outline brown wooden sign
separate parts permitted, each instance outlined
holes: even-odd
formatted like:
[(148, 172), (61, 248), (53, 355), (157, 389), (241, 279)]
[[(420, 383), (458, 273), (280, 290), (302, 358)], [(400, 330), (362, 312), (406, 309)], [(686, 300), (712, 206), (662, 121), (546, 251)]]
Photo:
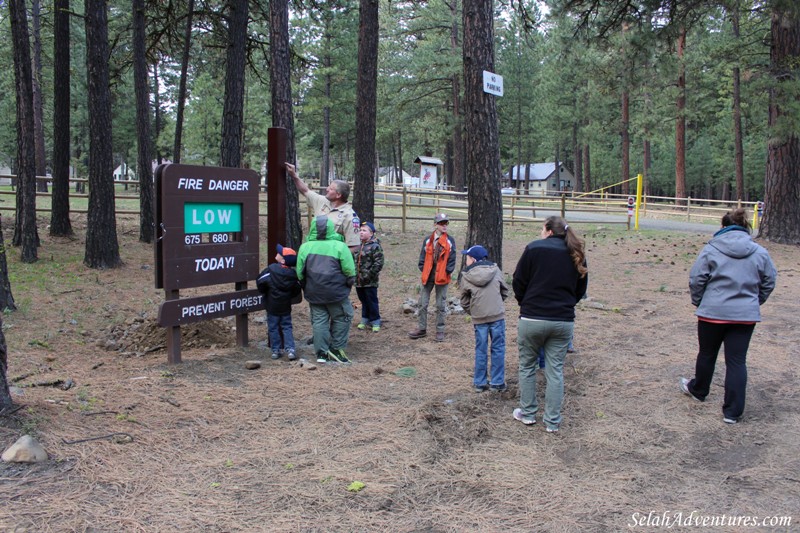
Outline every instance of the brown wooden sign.
[(237, 291), (221, 294), (165, 301), (159, 308), (158, 323), (162, 327), (176, 326), (234, 315), (244, 314), (264, 310), (263, 295), (256, 289)]
[(258, 198), (259, 176), (254, 170), (167, 164), (158, 167), (155, 178), (157, 199), (156, 224), (158, 239), (156, 246), (156, 288), (162, 288), (166, 291), (226, 283), (244, 282), (256, 279), (259, 271), (258, 228)]
[[(168, 362), (180, 364), (180, 325), (188, 323), (236, 315), (237, 346), (248, 346), (247, 313), (263, 309), (263, 297), (255, 290), (247, 290), (247, 282), (257, 278), (259, 271), (258, 199), (260, 178), (255, 171), (244, 169), (167, 164), (157, 167), (155, 178), (156, 204), (155, 287), (164, 289), (166, 301), (159, 308), (159, 324), (167, 328)], [(181, 299), (178, 289), (223, 284), (234, 283), (235, 292), (192, 298)]]

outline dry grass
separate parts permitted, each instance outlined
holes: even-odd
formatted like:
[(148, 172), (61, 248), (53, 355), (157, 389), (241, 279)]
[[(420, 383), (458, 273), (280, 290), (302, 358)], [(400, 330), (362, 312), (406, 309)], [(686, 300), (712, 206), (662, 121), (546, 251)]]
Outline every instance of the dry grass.
[[(627, 530), (634, 513), (773, 516), (789, 515), (800, 522), (800, 472), (797, 394), (799, 289), (796, 280), (799, 249), (767, 244), (779, 269), (779, 282), (751, 344), (746, 422), (730, 428), (721, 422), (722, 362), (708, 403), (692, 402), (677, 391), (678, 377), (691, 374), (696, 348), (695, 323), (686, 288), (688, 268), (707, 236), (659, 233), (629, 234), (615, 230), (585, 228), (591, 273), (590, 296), (605, 309), (581, 306), (576, 323), (576, 354), (567, 360), (563, 430), (547, 435), (540, 424), (527, 428), (510, 417), (517, 399), (516, 303), (508, 303), (506, 394), (472, 393), (472, 330), (463, 316), (448, 316), (447, 342), (411, 341), (404, 334), (416, 324), (401, 308), (404, 297), (416, 295), (416, 256), (425, 226), (401, 236), (397, 224), (383, 224), (383, 241), (388, 261), (380, 291), (385, 324), (380, 333), (352, 331), (349, 351), (356, 363), (306, 370), (285, 361), (272, 362), (263, 348), (263, 315), (251, 317), (251, 348), (231, 348), (225, 341), (231, 322), (220, 320), (197, 329), (195, 347), (185, 348), (183, 365), (168, 367), (164, 351), (132, 356), (159, 344), (151, 323), (164, 296), (153, 288), (151, 247), (136, 242), (136, 224), (131, 220), (119, 224), (125, 268), (106, 272), (87, 271), (80, 265), (82, 242), (43, 238), (39, 264), (27, 268), (10, 252), (14, 294), (23, 309), (6, 317), (11, 377), (37, 372), (19, 383), (70, 377), (77, 386), (66, 391), (51, 387), (26, 388), (15, 400), (25, 408), (0, 420), (0, 442), (5, 448), (24, 431), (34, 431), (52, 458), (39, 466), (0, 464), (0, 530), (57, 531), (614, 531)], [(525, 243), (537, 233), (517, 226), (506, 230), (504, 272), (511, 273)], [(105, 346), (139, 323), (139, 346)], [(311, 333), (306, 306), (295, 307), (296, 338)], [(63, 442), (120, 432), (132, 435), (132, 443), (105, 439), (72, 444)], [(467, 229), (456, 222), (451, 230), (460, 246)], [(263, 359), (260, 370), (244, 370), (244, 360)], [(414, 378), (394, 374), (401, 367), (415, 367)], [(360, 493), (346, 490), (354, 480), (366, 484)]]

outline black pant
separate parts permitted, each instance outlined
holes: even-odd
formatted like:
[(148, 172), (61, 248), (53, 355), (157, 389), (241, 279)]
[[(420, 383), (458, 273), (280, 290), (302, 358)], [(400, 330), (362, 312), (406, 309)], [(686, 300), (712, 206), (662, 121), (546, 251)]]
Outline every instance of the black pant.
[(378, 292), (378, 287), (356, 287), (357, 295), (362, 305), (362, 323), (376, 325), (380, 325), (381, 318), (379, 309)]
[(717, 324), (699, 320), (698, 325), (698, 333), (699, 351), (696, 363), (695, 379), (691, 380), (688, 387), (690, 392), (700, 400), (704, 400), (709, 393), (711, 383), (719, 350), (723, 342), (726, 368), (723, 414), (726, 418), (737, 420), (743, 415), (745, 403), (747, 378), (746, 359), (747, 352), (755, 324)]

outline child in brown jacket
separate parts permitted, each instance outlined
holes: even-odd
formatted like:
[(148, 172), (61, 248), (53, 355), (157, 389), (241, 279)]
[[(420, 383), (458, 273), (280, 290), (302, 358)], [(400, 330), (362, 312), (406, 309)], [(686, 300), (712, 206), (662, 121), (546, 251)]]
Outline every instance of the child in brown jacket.
[[(504, 300), (508, 297), (509, 288), (504, 281), (502, 273), (496, 264), (488, 260), (488, 251), (482, 246), (476, 245), (460, 252), (466, 256), (466, 268), (462, 271), (461, 286), (461, 306), (471, 315), (475, 336), (475, 360), (473, 384), (476, 392), (480, 393), (490, 388), (494, 391), (502, 392), (508, 389), (504, 379), (505, 353), (505, 313)], [(488, 379), (487, 359), (491, 340), (491, 380)]]

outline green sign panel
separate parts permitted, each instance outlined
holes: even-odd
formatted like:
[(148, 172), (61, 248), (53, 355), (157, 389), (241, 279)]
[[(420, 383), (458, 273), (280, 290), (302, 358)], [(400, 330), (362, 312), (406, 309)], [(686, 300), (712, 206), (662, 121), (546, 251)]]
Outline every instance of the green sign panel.
[(219, 233), (238, 232), (242, 231), (242, 204), (222, 203), (195, 203), (185, 202), (184, 207), (184, 230), (186, 234), (205, 233)]

